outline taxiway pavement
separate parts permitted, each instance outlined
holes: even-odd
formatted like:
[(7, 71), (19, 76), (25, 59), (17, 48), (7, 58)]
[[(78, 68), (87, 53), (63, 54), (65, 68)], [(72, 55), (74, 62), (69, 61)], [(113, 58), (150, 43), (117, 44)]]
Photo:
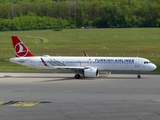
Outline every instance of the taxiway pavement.
[(50, 73), (0, 73), (0, 120), (54, 120), (52, 119), (61, 120), (101, 120), (152, 120), (160, 120), (160, 75), (140, 75), (143, 77), (141, 79), (137, 79), (135, 74), (122, 74), (100, 75), (99, 78), (90, 78), (74, 79), (74, 74)]

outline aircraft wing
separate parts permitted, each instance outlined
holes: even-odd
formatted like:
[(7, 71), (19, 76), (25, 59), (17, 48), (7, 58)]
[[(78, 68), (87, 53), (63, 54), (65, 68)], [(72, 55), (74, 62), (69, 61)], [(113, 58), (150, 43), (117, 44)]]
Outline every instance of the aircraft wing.
[(79, 66), (52, 66), (47, 64), (43, 59), (44, 58), (41, 58), (42, 62), (44, 65), (44, 66), (49, 67), (56, 69), (70, 69), (74, 70), (72, 69), (77, 70), (82, 70), (94, 67), (92, 66), (83, 66), (85, 67)]
[(54, 68), (59, 69), (83, 69), (81, 70), (85, 69), (85, 67), (81, 67), (73, 66), (54, 66)]
[[(83, 70), (86, 69), (93, 68), (93, 66), (86, 66), (82, 67), (78, 66), (55, 66), (52, 68), (57, 69), (72, 69), (77, 70), (75, 69), (79, 70)], [(51, 67), (53, 66), (48, 66)]]

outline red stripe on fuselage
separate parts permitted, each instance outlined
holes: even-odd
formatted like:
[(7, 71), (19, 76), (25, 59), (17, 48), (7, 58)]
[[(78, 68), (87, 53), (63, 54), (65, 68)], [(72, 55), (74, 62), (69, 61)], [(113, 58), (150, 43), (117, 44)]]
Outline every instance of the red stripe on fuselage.
[(42, 58), (41, 57), (42, 63), (43, 61), (44, 66), (48, 66)]

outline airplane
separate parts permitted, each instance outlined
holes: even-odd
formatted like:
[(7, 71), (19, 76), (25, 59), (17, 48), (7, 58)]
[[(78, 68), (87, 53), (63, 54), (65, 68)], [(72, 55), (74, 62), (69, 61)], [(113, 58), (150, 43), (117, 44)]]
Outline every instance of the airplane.
[(134, 57), (73, 57), (63, 56), (65, 57), (58, 56), (60, 57), (54, 56), (45, 55), (43, 56), (34, 56), (19, 38), (18, 36), (11, 36), (13, 44), (14, 50), (16, 57), (10, 59), (11, 62), (26, 66), (33, 68), (49, 70), (54, 70), (59, 69), (63, 70), (64, 69), (68, 69), (75, 73), (75, 79), (79, 79), (81, 76), (88, 77), (95, 77), (95, 78), (99, 76), (99, 72), (104, 71), (133, 71), (137, 72), (137, 78), (141, 78), (140, 72), (145, 71), (151, 71), (156, 69), (158, 67), (146, 58)]

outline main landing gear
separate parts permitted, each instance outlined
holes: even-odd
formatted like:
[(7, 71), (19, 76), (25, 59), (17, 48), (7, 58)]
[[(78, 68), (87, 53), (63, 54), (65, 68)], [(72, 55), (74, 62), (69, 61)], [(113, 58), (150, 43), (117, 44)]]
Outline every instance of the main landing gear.
[(78, 75), (77, 73), (75, 76), (75, 79), (79, 79), (80, 77), (79, 73)]

